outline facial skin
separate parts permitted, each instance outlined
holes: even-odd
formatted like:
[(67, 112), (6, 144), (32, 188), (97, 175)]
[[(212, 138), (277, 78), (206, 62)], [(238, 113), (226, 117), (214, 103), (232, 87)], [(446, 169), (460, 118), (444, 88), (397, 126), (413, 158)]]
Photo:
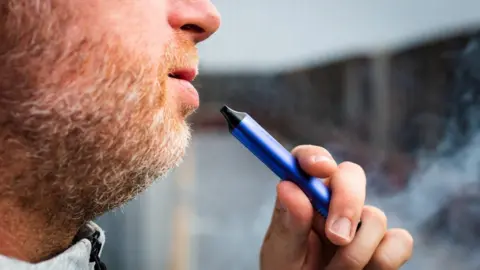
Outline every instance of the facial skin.
[(81, 0), (0, 0), (0, 195), (0, 239), (5, 239), (0, 247), (1, 254), (33, 262), (44, 260), (67, 248), (79, 227), (85, 222), (129, 200), (180, 163), (191, 134), (185, 118), (198, 107), (198, 96), (187, 81), (173, 78), (168, 74), (190, 80), (196, 75), (198, 60), (195, 44), (209, 37), (219, 27), (220, 19), (215, 7), (208, 0)]
[[(186, 117), (199, 106), (198, 97), (188, 81), (195, 77), (198, 61), (195, 45), (216, 31), (220, 23), (219, 14), (208, 0), (0, 0), (0, 254), (33, 263), (46, 260), (67, 249), (78, 230), (85, 222), (129, 200), (180, 162), (190, 137)], [(278, 199), (260, 254), (261, 270), (372, 269), (398, 269), (411, 257), (413, 241), (409, 233), (403, 230), (387, 230), (384, 214), (378, 209), (365, 206), (365, 174), (359, 166), (351, 163), (337, 164), (325, 149), (312, 146), (301, 146), (292, 151), (308, 174), (326, 179), (332, 191), (332, 200), (326, 222), (319, 223), (308, 199), (300, 189), (287, 181), (280, 184), (277, 191)], [(352, 227), (339, 226), (337, 221), (346, 219)], [(361, 216), (363, 225), (358, 232), (354, 231)]]

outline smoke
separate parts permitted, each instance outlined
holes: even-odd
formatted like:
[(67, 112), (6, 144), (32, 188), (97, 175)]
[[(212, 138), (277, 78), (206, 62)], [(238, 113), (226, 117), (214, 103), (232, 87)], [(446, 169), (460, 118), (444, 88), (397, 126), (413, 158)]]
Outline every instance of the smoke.
[(480, 37), (472, 40), (459, 58), (453, 94), (452, 111), (450, 122), (445, 138), (438, 148), (437, 155), (424, 154), (420, 149), (417, 153), (418, 168), (412, 175), (407, 188), (393, 196), (383, 197), (379, 194), (369, 194), (367, 202), (384, 210), (389, 218), (390, 227), (400, 227), (405, 228), (411, 232), (416, 242), (414, 256), (404, 269), (436, 269), (440, 270), (461, 269), (480, 269), (480, 257), (474, 254), (480, 250), (480, 230), (480, 144), (480, 134), (479, 130), (480, 116), (479, 106), (480, 86)]
[[(465, 258), (458, 256), (455, 251), (465, 252), (464, 248), (468, 243), (458, 241), (458, 233), (470, 234), (473, 239), (479, 232), (473, 231), (459, 231), (454, 227), (457, 222), (461, 222), (458, 218), (466, 219), (473, 223), (476, 216), (455, 216), (449, 215), (450, 211), (458, 211), (448, 207), (455, 207), (454, 202), (474, 185), (479, 182), (480, 170), (480, 134), (477, 134), (469, 143), (454, 155), (447, 157), (443, 156), (423, 158), (419, 160), (419, 168), (412, 176), (409, 187), (394, 196), (384, 197), (378, 194), (368, 194), (367, 203), (374, 205), (384, 210), (389, 218), (389, 226), (405, 228), (411, 232), (416, 242), (413, 260), (403, 269), (479, 269), (460, 267), (466, 263)], [(480, 266), (480, 257), (471, 255), (472, 261), (467, 262)], [(471, 195), (480, 197), (480, 193)], [(457, 218), (457, 220), (449, 220), (449, 218)], [(447, 218), (441, 218), (444, 214)]]

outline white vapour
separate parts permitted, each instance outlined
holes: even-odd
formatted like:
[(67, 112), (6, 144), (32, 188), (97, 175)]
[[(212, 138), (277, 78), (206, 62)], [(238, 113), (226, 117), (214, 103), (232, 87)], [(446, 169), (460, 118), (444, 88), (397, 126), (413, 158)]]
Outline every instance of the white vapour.
[[(389, 227), (403, 227), (411, 232), (416, 242), (415, 246), (414, 257), (403, 269), (436, 269), (440, 270), (463, 269), (480, 269), (480, 256), (471, 256), (468, 249), (456, 243), (451, 232), (458, 229), (452, 228), (460, 220), (447, 220), (447, 224), (443, 225), (450, 233), (438, 232), (443, 235), (434, 235), (437, 240), (432, 240), (432, 235), (425, 235), (429, 230), (426, 226), (427, 222), (455, 198), (461, 196), (465, 190), (474, 189), (474, 184), (479, 183), (480, 175), (480, 133), (477, 133), (468, 144), (451, 156), (419, 157), (418, 161), (419, 167), (412, 176), (409, 186), (401, 192), (393, 196), (382, 196), (375, 194), (368, 194), (367, 202), (379, 207), (386, 212), (389, 219)], [(476, 217), (462, 217), (460, 218), (472, 220)], [(462, 233), (469, 233), (467, 230)]]

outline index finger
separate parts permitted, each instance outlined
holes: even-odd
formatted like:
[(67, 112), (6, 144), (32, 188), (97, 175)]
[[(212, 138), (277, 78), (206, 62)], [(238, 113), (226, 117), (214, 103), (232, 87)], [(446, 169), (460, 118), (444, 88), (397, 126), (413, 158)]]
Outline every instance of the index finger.
[[(323, 231), (325, 235), (333, 244), (342, 246), (350, 243), (359, 227), (361, 212), (364, 205), (366, 189), (366, 179), (364, 171), (359, 165), (349, 162), (345, 162), (337, 166), (337, 164), (329, 152), (325, 149), (321, 147), (309, 145), (303, 145), (295, 148), (292, 153), (297, 159), (303, 170), (309, 175), (320, 178), (326, 178), (324, 184), (328, 186), (332, 192), (328, 216), (326, 222), (326, 226), (319, 226), (328, 229)], [(319, 227), (316, 221), (314, 224), (315, 229)]]
[(315, 177), (321, 178), (325, 178), (331, 176), (335, 172), (337, 168), (337, 164), (330, 153), (324, 148), (318, 146), (308, 145), (302, 145), (293, 149), (292, 153), (298, 161), (302, 169), (308, 174)]
[(359, 165), (349, 162), (344, 162), (338, 166), (338, 170), (332, 175), (329, 182), (332, 193), (328, 216), (326, 223), (326, 236), (334, 244), (342, 246), (350, 243), (354, 236), (357, 229), (364, 204), (366, 195), (366, 177), (364, 171)]

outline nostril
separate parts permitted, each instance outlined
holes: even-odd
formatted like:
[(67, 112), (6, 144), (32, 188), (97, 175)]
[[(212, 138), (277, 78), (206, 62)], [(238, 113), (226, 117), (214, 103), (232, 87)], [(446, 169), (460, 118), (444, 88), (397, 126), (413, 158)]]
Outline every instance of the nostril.
[(197, 25), (193, 24), (186, 24), (181, 27), (181, 30), (188, 31), (196, 33), (204, 33), (205, 31), (204, 29)]

